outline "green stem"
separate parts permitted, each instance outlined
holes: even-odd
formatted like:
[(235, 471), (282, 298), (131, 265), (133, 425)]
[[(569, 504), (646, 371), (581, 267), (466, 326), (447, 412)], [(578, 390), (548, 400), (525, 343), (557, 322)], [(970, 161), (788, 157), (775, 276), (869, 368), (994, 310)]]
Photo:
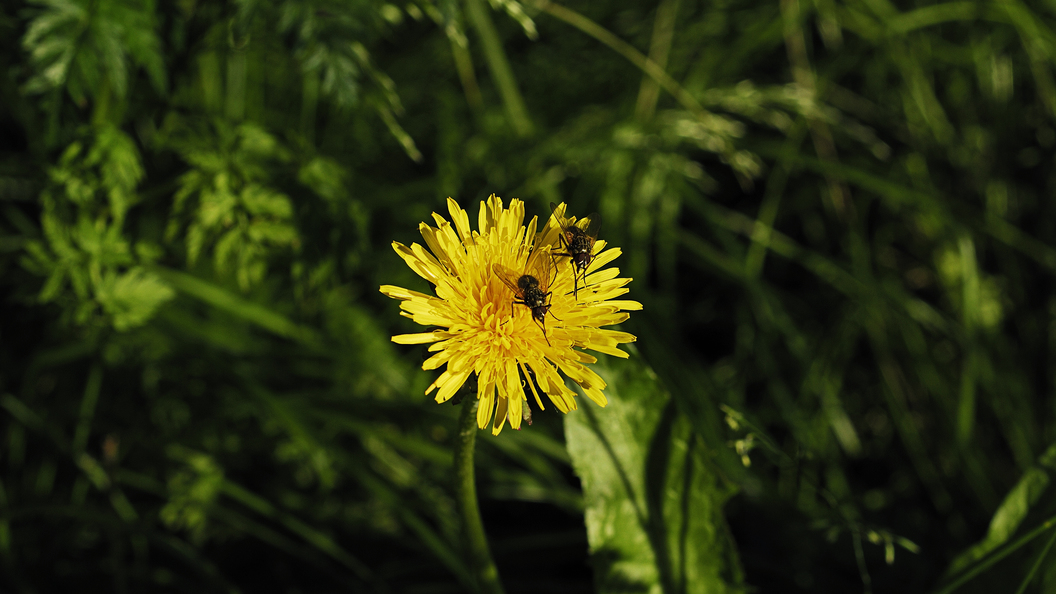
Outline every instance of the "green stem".
[(476, 420), (477, 399), (470, 395), (465, 398), (460, 415), (459, 430), (454, 459), (456, 472), (456, 497), (463, 523), (464, 540), (472, 571), (480, 592), (484, 594), (504, 594), (495, 563), (492, 559), (479, 510), (475, 484), (474, 461), (474, 448), (476, 435), (479, 431)]
[[(680, 0), (660, 0), (656, 13), (650, 51), (648, 59), (655, 63), (662, 69), (666, 67), (671, 48)], [(647, 74), (642, 80), (636, 106), (636, 117), (643, 122), (649, 121), (655, 113), (660, 89), (659, 83)]]
[(526, 106), (501, 43), (498, 32), (487, 11), (482, 0), (465, 0), (465, 13), (473, 27), (477, 30), (484, 52), (485, 60), (504, 103), (511, 124), (518, 136), (525, 137), (532, 135), (533, 128)]
[(531, 3), (537, 8), (593, 37), (619, 54), (636, 66), (669, 93), (686, 109), (699, 116), (708, 114), (697, 100), (674, 79), (657, 63), (640, 52), (635, 47), (624, 41), (600, 25), (579, 13), (548, 0), (535, 0)]
[(1050, 549), (1056, 541), (1056, 531), (1053, 531), (1053, 535), (1042, 550), (1028, 574), (1026, 575), (1019, 588), (1017, 589), (1016, 594), (1023, 594), (1025, 591), (1045, 559)]
[(949, 594), (993, 565), (1046, 531), (1056, 526), (1056, 516), (1052, 516), (1040, 525), (1012, 543), (1006, 545), (980, 563), (965, 572), (953, 582), (936, 592), (936, 594)]

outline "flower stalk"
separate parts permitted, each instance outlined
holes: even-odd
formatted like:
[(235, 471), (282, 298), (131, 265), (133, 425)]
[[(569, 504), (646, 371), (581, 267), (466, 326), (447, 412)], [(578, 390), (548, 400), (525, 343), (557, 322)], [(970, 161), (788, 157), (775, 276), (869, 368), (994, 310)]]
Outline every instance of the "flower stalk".
[(454, 457), (456, 473), (456, 499), (462, 521), (464, 546), (471, 565), (471, 570), (479, 591), (483, 594), (504, 594), (497, 568), (492, 558), (484, 530), (479, 508), (475, 482), (474, 457), (475, 440), (477, 432), (477, 415), (478, 399), (471, 397), (465, 397), (463, 402), (460, 414), (458, 434)]

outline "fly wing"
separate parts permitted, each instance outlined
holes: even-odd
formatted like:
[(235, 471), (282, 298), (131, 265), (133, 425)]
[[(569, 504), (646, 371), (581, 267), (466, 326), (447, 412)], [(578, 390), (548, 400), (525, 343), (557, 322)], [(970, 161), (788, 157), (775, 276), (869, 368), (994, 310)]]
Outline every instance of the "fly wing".
[(553, 268), (552, 269), (553, 260), (549, 249), (536, 252), (535, 257), (534, 268), (531, 273), (539, 283), (540, 288), (544, 294), (549, 291), (549, 286), (552, 280)]
[[(591, 238), (592, 242), (597, 239), (601, 225), (601, 216), (596, 211), (584, 219), (577, 221), (577, 226), (583, 228), (585, 234)], [(584, 228), (583, 225), (583, 221), (587, 221)]]
[(558, 205), (553, 202), (550, 202), (551, 211), (558, 224), (564, 233), (568, 229), (567, 219), (561, 214), (565, 211), (562, 209)]
[(521, 275), (520, 275), (507, 267), (499, 264), (493, 264), (493, 273), (505, 284), (511, 289), (518, 298), (523, 298), (517, 282)]

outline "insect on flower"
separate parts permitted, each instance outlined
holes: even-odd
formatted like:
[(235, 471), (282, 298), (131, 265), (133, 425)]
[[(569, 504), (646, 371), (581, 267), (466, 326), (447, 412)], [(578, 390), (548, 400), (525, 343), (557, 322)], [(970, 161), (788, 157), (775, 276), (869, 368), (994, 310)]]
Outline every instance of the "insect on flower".
[[(476, 392), (478, 428), (490, 427), (497, 435), (507, 422), (515, 429), (531, 419), (530, 397), (542, 412), (545, 398), (564, 414), (577, 408), (576, 394), (566, 383), (566, 378), (578, 385), (583, 394), (599, 406), (606, 406), (605, 380), (589, 367), (597, 360), (588, 350), (626, 359), (629, 354), (618, 346), (636, 341), (633, 335), (607, 327), (627, 321), (630, 312), (642, 309), (640, 302), (619, 298), (628, 292), (629, 278), (621, 277), (618, 268), (609, 266), (622, 252), (599, 239), (591, 248), (598, 253), (588, 260), (591, 292), (581, 300), (573, 298), (566, 267), (575, 271), (573, 260), (553, 257), (564, 230), (549, 216), (543, 225), (534, 217), (526, 221), (524, 202), (514, 199), (507, 206), (494, 194), (480, 204), (476, 230), (472, 229), (470, 215), (452, 199), (447, 200), (449, 220), (434, 212), (431, 225), (423, 222), (419, 227), (425, 245), (393, 242), (393, 248), (415, 273), (433, 286), (429, 294), (388, 284), (380, 287), (382, 293), (400, 301), (400, 314), (429, 329), (422, 332), (392, 336), (394, 342), (407, 345), (430, 344), (428, 357), (421, 366), (426, 370), (444, 369), (424, 393), (435, 393), (436, 402), (447, 402), (467, 384)], [(531, 316), (519, 315), (518, 302), (529, 309)], [(555, 321), (543, 327), (548, 313)], [(587, 229), (588, 223), (577, 223), (576, 229)]]
[(550, 206), (554, 217), (560, 226), (562, 231), (559, 237), (560, 248), (566, 251), (553, 254), (557, 256), (569, 257), (573, 265), (574, 293), (574, 298), (578, 299), (578, 277), (583, 276), (586, 287), (586, 271), (594, 259), (593, 249), (601, 226), (601, 216), (595, 212), (582, 219), (572, 223), (560, 215), (558, 205), (551, 201)]
[(530, 258), (523, 274), (519, 274), (509, 268), (499, 264), (493, 264), (493, 271), (499, 279), (513, 291), (516, 298), (511, 303), (511, 315), (515, 304), (524, 305), (529, 309), (534, 320), (541, 328), (548, 345), (551, 345), (546, 335), (545, 318), (550, 309), (550, 298), (552, 294), (549, 287), (553, 280), (552, 275), (551, 257), (548, 251), (534, 253), (535, 258)]

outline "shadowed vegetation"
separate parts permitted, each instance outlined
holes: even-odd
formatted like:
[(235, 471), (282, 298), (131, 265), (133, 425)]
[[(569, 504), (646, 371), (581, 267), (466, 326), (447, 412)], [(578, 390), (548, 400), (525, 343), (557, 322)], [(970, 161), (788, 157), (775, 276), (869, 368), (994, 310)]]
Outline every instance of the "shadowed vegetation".
[(427, 348), (392, 344), (390, 335), (418, 331), (377, 288), (379, 284), (430, 290), (390, 249), (390, 241), (419, 242), (415, 229), (452, 196), (472, 213), (489, 193), (526, 200), (529, 216), (549, 217), (549, 203), (565, 202), (574, 216), (601, 213), (601, 238), (624, 251), (617, 263), (645, 308), (622, 327), (639, 338), (631, 360), (600, 363), (612, 389), (606, 409), (580, 396), (578, 412), (534, 411), (532, 427), (478, 437), (477, 472), (484, 523), (506, 592), (675, 592), (1052, 591), (1055, 587), (1056, 374), (1056, 211), (1056, 8), (1043, 4), (808, 0), (691, 2), (260, 0), (14, 0), (0, 12), (0, 513), (0, 591), (227, 592), (285, 591), (462, 592), (476, 587), (461, 545), (452, 477), (458, 411), (422, 395), (436, 373), (421, 371)]

